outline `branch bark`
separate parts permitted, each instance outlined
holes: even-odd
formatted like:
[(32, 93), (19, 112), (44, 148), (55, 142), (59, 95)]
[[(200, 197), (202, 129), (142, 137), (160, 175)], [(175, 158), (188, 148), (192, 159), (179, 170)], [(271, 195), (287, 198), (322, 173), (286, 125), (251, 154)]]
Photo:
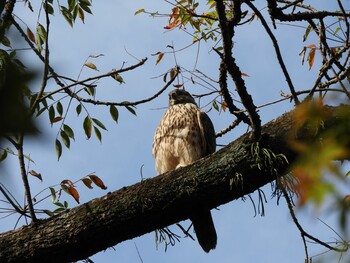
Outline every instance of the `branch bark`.
[[(217, 152), (191, 165), (121, 189), (100, 198), (95, 199), (61, 214), (15, 230), (0, 234), (0, 262), (70, 262), (86, 258), (97, 252), (124, 241), (189, 218), (191, 210), (199, 206), (210, 209), (239, 198), (256, 190), (266, 184), (275, 180), (277, 176), (283, 176), (288, 170), (288, 163), (283, 164), (277, 171), (277, 175), (271, 175), (268, 171), (260, 168), (247, 147), (249, 143), (250, 134), (246, 134)], [(259, 145), (268, 148), (277, 154), (284, 154), (291, 163), (297, 156), (288, 145), (293, 122), (293, 112), (291, 111), (270, 122), (262, 127), (263, 135)], [(336, 121), (336, 117), (324, 123), (324, 128), (331, 127)], [(337, 108), (328, 107), (327, 111), (334, 112)], [(303, 138), (302, 130), (297, 136)], [(344, 106), (349, 112), (350, 106)]]

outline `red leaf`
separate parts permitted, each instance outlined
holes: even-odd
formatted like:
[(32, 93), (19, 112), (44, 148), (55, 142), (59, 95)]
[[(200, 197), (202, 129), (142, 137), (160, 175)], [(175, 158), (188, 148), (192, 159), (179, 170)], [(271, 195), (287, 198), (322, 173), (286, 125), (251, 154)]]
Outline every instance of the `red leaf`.
[(41, 174), (36, 172), (37, 171), (31, 170), (29, 172), (30, 176), (31, 175), (35, 177), (36, 177), (42, 181), (42, 177)]
[(60, 116), (53, 118), (51, 122), (51, 123), (55, 123), (61, 121), (63, 118)]
[(83, 178), (82, 180), (85, 186), (86, 186), (90, 189), (93, 189), (92, 185), (91, 187), (92, 183), (92, 180), (88, 178)]
[(79, 199), (80, 197), (78, 191), (77, 192), (76, 188), (70, 186), (69, 188), (68, 186), (68, 191), (69, 193), (77, 202), (79, 205)]
[(71, 187), (74, 187), (74, 185), (72, 181), (68, 179), (66, 179), (62, 181), (61, 184), (65, 184)]
[(27, 35), (30, 40), (35, 43), (35, 37), (33, 33), (29, 28), (28, 26), (27, 28)]
[(316, 49), (317, 48), (311, 48), (310, 52), (309, 52), (307, 60), (308, 60), (309, 64), (309, 69), (310, 71), (314, 63), (315, 57), (316, 51), (315, 53)]
[(316, 47), (316, 45), (314, 44), (310, 44), (312, 45), (306, 46), (306, 48), (315, 49)]
[(102, 189), (104, 190), (108, 188), (104, 185), (103, 181), (97, 176), (95, 175), (89, 175), (90, 178), (94, 183), (96, 185)]
[(161, 61), (164, 56), (164, 53), (160, 52), (162, 53), (159, 53), (156, 63), (156, 65)]

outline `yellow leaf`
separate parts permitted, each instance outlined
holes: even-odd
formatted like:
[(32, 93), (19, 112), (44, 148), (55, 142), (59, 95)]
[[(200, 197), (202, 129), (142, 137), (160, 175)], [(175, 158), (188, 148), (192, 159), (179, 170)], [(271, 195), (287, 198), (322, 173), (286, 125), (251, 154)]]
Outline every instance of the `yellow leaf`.
[(310, 71), (314, 63), (316, 51), (316, 48), (311, 48), (309, 52), (307, 60), (309, 63), (309, 69)]
[(225, 112), (227, 107), (227, 105), (226, 101), (223, 101), (221, 106), (223, 111)]
[(96, 66), (96, 65), (91, 62), (86, 62), (84, 65), (94, 70), (99, 71)]
[(142, 13), (146, 12), (144, 11), (146, 10), (142, 8), (142, 9), (137, 10), (134, 14), (135, 15)]
[(79, 17), (82, 21), (84, 24), (84, 19), (85, 17), (83, 9), (79, 7), (78, 11), (78, 15)]
[(88, 178), (83, 178), (82, 180), (85, 186), (86, 186), (90, 189), (94, 188), (92, 186), (92, 180)]
[(161, 61), (164, 56), (164, 53), (160, 52), (158, 55), (157, 62), (156, 60), (156, 65)]

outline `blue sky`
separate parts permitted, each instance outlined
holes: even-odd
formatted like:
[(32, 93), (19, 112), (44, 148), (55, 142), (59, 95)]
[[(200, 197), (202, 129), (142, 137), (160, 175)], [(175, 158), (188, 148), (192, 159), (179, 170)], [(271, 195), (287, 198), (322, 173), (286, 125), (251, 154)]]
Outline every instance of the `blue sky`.
[[(166, 45), (174, 45), (177, 50), (191, 43), (192, 38), (180, 31), (166, 32), (163, 28), (167, 22), (167, 18), (152, 18), (145, 14), (134, 15), (135, 11), (142, 8), (151, 11), (168, 11), (171, 7), (163, 1), (129, 1), (93, 2), (93, 16), (86, 16), (84, 25), (79, 21), (71, 28), (57, 12), (51, 19), (50, 44), (50, 65), (61, 75), (76, 78), (88, 55), (105, 54), (97, 59), (89, 59), (98, 67), (100, 73), (84, 67), (80, 79), (120, 68), (125, 61), (126, 66), (138, 63), (129, 53), (138, 58), (148, 57), (147, 65), (122, 75), (127, 84), (120, 85), (111, 78), (99, 81), (96, 98), (120, 101), (135, 101), (152, 95), (164, 85), (162, 78), (153, 78), (163, 74), (175, 65), (173, 56), (167, 53), (160, 64), (156, 65), (156, 58), (150, 55), (160, 51), (167, 51)], [(167, 106), (167, 92), (151, 102), (137, 107), (137, 118), (122, 108), (118, 124), (113, 123), (107, 107), (87, 106), (89, 113), (107, 126), (109, 132), (102, 132), (103, 138), (102, 145), (94, 136), (87, 141), (81, 124), (87, 113), (76, 116), (75, 107), (71, 108), (66, 121), (74, 130), (76, 139), (70, 150), (64, 149), (59, 163), (55, 154), (54, 143), (59, 127), (58, 123), (50, 127), (47, 115), (43, 114), (40, 119), (41, 139), (28, 138), (25, 150), (35, 162), (29, 168), (43, 174), (43, 183), (34, 178), (30, 178), (33, 194), (49, 186), (58, 184), (64, 179), (77, 180), (93, 172), (103, 179), (110, 192), (140, 181), (140, 168), (145, 179), (156, 175), (151, 150), (154, 131)], [(238, 200), (222, 206), (212, 212), (218, 236), (218, 248), (206, 255), (196, 242), (186, 239), (165, 251), (162, 244), (156, 249), (153, 233), (127, 241), (91, 257), (94, 262), (140, 262), (136, 246), (144, 262), (261, 262), (303, 262), (305, 256), (301, 237), (290, 217), (284, 200), (277, 207), (275, 199), (270, 199), (271, 189), (269, 185), (263, 188), (268, 200), (265, 206), (265, 217), (255, 216), (251, 201)], [(234, 54), (242, 71), (251, 77), (244, 78), (257, 106), (280, 98), (280, 91), (288, 92), (288, 88), (277, 62), (271, 43), (258, 20), (236, 31)], [(317, 40), (311, 37), (307, 43), (301, 43), (304, 28), (279, 25), (276, 32), (284, 59), (297, 89), (308, 89), (312, 84), (317, 73), (315, 69), (309, 70), (307, 65), (302, 66), (298, 54), (304, 45), (312, 44)], [(306, 230), (325, 241), (333, 240), (335, 234), (319, 221), (317, 216), (336, 229), (337, 221), (333, 216), (311, 209), (297, 209), (297, 213)], [(217, 80), (219, 61), (209, 45), (201, 44), (197, 68)], [(7, 159), (5, 183), (8, 188), (19, 200), (23, 200), (23, 192), (15, 156)], [(259, 110), (264, 124), (294, 107), (287, 101)], [(198, 45), (177, 54), (176, 59), (179, 65), (190, 70), (194, 67)], [(227, 113), (218, 113), (212, 109), (209, 113), (217, 132), (225, 127), (234, 119)], [(25, 20), (33, 32), (37, 21), (37, 14), (31, 14), (19, 1), (16, 5), (15, 14)], [(81, 202), (87, 202), (93, 198), (103, 196), (107, 192), (99, 189), (87, 190), (80, 182), (77, 186), (81, 196)], [(42, 70), (37, 58), (29, 51), (17, 52), (22, 56), (27, 66)], [(247, 127), (241, 126), (217, 142), (221, 144), (226, 144), (243, 134)], [(2, 221), (0, 232), (13, 228), (16, 215)], [(184, 85), (189, 92), (198, 94), (207, 90), (188, 82)], [(309, 243), (309, 254), (313, 255), (326, 251)], [(76, 204), (70, 196), (63, 196), (72, 207)], [(42, 206), (54, 209), (49, 200)], [(56, 89), (55, 83), (50, 82), (47, 89)], [(251, 195), (257, 203), (257, 193)], [(22, 47), (23, 43), (19, 42), (13, 46)], [(325, 5), (335, 5), (327, 1), (323, 1)], [(62, 100), (63, 105), (67, 105), (68, 100)], [(35, 11), (39, 7), (32, 2)], [(33, 82), (33, 90), (39, 83)]]

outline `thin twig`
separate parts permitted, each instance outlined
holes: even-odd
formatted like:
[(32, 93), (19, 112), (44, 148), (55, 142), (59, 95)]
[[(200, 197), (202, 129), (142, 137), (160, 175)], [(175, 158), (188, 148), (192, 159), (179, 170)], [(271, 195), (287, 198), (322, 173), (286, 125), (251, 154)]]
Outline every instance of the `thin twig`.
[(0, 183), (0, 191), (15, 210), (16, 212), (25, 216), (26, 216), (25, 212), (20, 208), (18, 204), (15, 204), (15, 203), (12, 198), (8, 195), (7, 191), (9, 191), (2, 185), (4, 184)]
[(96, 105), (104, 105), (108, 106), (112, 105), (117, 106), (134, 106), (145, 103), (151, 101), (157, 97), (165, 91), (173, 82), (177, 77), (178, 75), (178, 70), (177, 70), (173, 77), (168, 81), (164, 87), (160, 89), (157, 93), (150, 97), (142, 100), (131, 102), (123, 101), (125, 102), (115, 102), (103, 101), (88, 99), (83, 98), (74, 93), (70, 92), (72, 91), (66, 90), (69, 96), (70, 96), (81, 102), (90, 103)]
[[(42, 83), (38, 93), (37, 94), (36, 98), (32, 106), (32, 110), (34, 110), (40, 101), (40, 99), (42, 95), (43, 94), (47, 84), (49, 68), (49, 40), (50, 22), (48, 10), (47, 8), (44, 8), (45, 12), (46, 22), (46, 29), (45, 48), (44, 67), (44, 71), (43, 76)], [(47, 7), (47, 0), (45, 0), (45, 4)]]
[(306, 232), (300, 224), (294, 212), (293, 206), (291, 201), (286, 190), (283, 185), (280, 185), (280, 188), (287, 203), (289, 211), (294, 223), (298, 229), (302, 237), (304, 242), (304, 246), (306, 247), (305, 241), (305, 237), (306, 237), (319, 244), (331, 250), (339, 252), (345, 252), (346, 250), (347, 249), (342, 249), (335, 247), (331, 246), (328, 244), (314, 237)]
[(32, 222), (36, 222), (37, 220), (35, 213), (31, 195), (31, 193), (25, 166), (23, 150), (23, 143), (24, 137), (22, 133), (20, 136), (19, 134), (19, 140), (17, 146), (18, 157), (20, 166), (21, 175), (25, 190), (25, 194), (28, 205), (29, 210), (32, 221)]
[[(129, 71), (141, 66), (142, 65), (147, 61), (147, 58), (143, 59), (140, 62), (129, 67), (124, 68), (117, 70), (113, 70), (109, 72), (105, 73), (95, 76), (84, 79), (85, 80), (76, 81), (73, 83), (62, 87), (49, 93), (45, 94), (46, 95), (42, 97), (41, 96), (40, 101), (42, 101), (51, 96), (57, 93), (62, 91), (66, 91), (68, 94), (67, 90), (72, 87), (79, 85), (86, 85), (85, 82), (87, 82), (111, 76), (124, 72)], [(53, 74), (53, 78), (57, 77), (57, 75), (55, 74)]]
[(248, 5), (259, 18), (262, 24), (269, 36), (273, 44), (277, 58), (282, 70), (285, 77), (290, 90), (294, 100), (295, 104), (299, 104), (300, 102), (295, 91), (295, 89), (287, 69), (283, 59), (282, 56), (277, 40), (268, 25), (266, 21), (260, 12), (250, 1), (248, 1), (244, 2)]

